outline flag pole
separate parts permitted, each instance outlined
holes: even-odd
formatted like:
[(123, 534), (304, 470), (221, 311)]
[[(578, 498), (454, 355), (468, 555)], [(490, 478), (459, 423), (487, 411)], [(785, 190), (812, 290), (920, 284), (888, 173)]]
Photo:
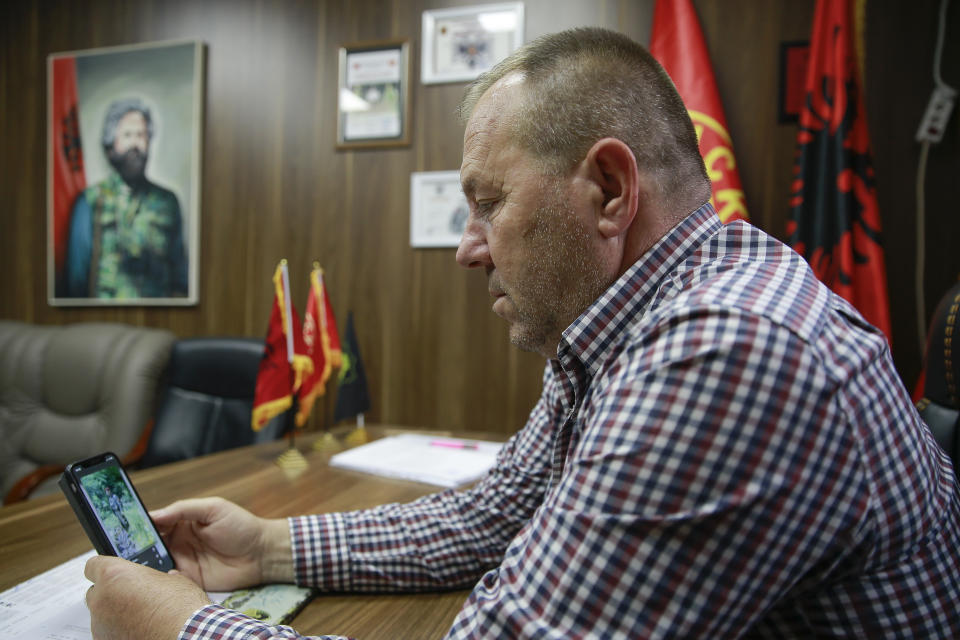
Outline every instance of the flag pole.
[[(288, 268), (286, 259), (281, 259), (281, 276), (284, 300), (285, 317), (284, 322), (284, 331), (286, 335), (288, 365), (291, 370), (291, 405), (287, 412), (295, 412), (296, 395), (295, 390), (296, 371), (294, 365), (294, 344), (292, 314), (292, 304), (290, 296), (290, 292)], [(307, 467), (308, 463), (301, 453), (295, 447), (295, 433), (296, 427), (295, 420), (290, 420), (290, 425), (288, 437), (288, 448), (276, 459), (276, 464), (289, 474), (297, 475)]]
[(357, 414), (356, 419), (356, 425), (353, 431), (346, 436), (346, 441), (348, 445), (355, 446), (369, 442), (369, 436), (365, 428), (365, 418), (363, 412)]
[[(288, 364), (291, 371), (291, 412), (294, 407), (296, 392), (295, 386), (296, 372), (294, 366), (294, 348), (292, 314), (292, 305), (290, 296), (289, 277), (287, 259), (281, 260), (282, 272), (282, 280), (284, 296), (285, 320), (285, 327)], [(289, 429), (288, 440), (288, 449), (295, 449), (295, 424)]]
[[(314, 442), (314, 449), (322, 451), (340, 450), (340, 443), (334, 438), (330, 429), (330, 423), (324, 410), (323, 421), (323, 434), (319, 439)], [(319, 261), (315, 260), (313, 263), (314, 270), (319, 272), (321, 277), (325, 274), (321, 266)], [(325, 323), (325, 308), (324, 312), (320, 321)], [(323, 305), (324, 301), (320, 299), (317, 304)], [(326, 333), (325, 325), (322, 330), (325, 335)], [(323, 337), (320, 339), (327, 339)]]

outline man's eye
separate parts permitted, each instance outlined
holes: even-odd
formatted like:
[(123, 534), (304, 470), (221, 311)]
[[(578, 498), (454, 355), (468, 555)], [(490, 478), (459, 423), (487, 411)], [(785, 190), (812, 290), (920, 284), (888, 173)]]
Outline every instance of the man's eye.
[(481, 201), (477, 203), (477, 210), (479, 215), (484, 215), (490, 212), (498, 201), (499, 200), (487, 200), (485, 201)]

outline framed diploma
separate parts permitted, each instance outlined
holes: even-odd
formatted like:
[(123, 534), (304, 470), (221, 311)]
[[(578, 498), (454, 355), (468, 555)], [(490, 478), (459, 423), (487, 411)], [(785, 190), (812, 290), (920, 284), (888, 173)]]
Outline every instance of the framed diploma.
[(408, 83), (409, 69), (408, 41), (404, 40), (389, 40), (343, 45), (339, 50), (339, 67), (337, 149), (372, 147), (405, 146), (410, 144), (409, 122), (410, 102)]
[(469, 211), (468, 205), (460, 184), (459, 171), (436, 171), (432, 172), (415, 172), (411, 174), (411, 215), (410, 238), (411, 246), (415, 248), (440, 247), (457, 247), (464, 230)]
[(421, 78), (425, 84), (465, 81), (472, 80), (514, 51), (524, 42), (524, 6), (522, 2), (504, 3), (424, 11), (422, 18), (422, 35)]

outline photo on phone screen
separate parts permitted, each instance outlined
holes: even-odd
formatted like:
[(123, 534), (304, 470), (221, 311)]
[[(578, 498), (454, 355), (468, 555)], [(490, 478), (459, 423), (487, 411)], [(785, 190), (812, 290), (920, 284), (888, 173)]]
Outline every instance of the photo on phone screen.
[(82, 492), (84, 500), (116, 555), (126, 559), (162, 570), (169, 570), (173, 564), (168, 552), (128, 478), (114, 455), (106, 454), (100, 457), (71, 465), (69, 471)]

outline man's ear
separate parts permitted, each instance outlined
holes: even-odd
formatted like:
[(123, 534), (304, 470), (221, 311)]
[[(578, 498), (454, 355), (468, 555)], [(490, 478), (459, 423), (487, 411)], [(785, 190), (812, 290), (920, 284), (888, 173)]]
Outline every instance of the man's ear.
[(587, 153), (585, 161), (589, 177), (596, 183), (603, 195), (598, 223), (601, 234), (605, 237), (611, 238), (620, 235), (629, 228), (637, 213), (639, 194), (641, 188), (639, 172), (635, 156), (627, 144), (617, 138), (603, 138), (595, 143)]

